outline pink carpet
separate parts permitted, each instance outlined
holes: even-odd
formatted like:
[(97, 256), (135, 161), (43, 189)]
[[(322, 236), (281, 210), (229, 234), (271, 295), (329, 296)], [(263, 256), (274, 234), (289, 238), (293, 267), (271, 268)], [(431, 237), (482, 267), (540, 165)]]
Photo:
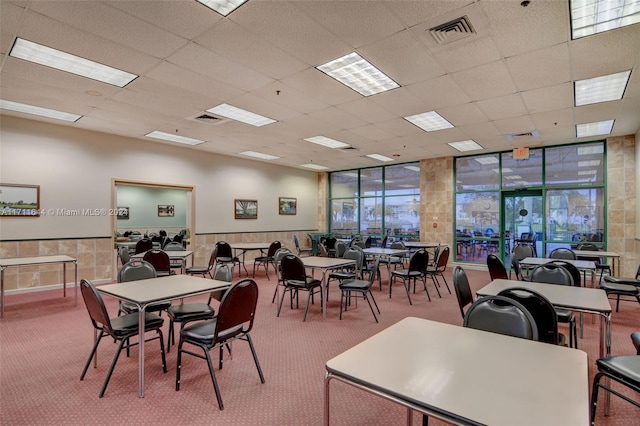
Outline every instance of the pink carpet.
[[(243, 342), (233, 343), (234, 355), (217, 374), (225, 407), (222, 412), (218, 408), (205, 361), (190, 357), (183, 359), (182, 389), (177, 393), (174, 388), (176, 356), (175, 346), (167, 356), (169, 373), (162, 374), (157, 341), (146, 344), (146, 397), (141, 399), (137, 397), (138, 377), (137, 350), (128, 358), (121, 356), (104, 398), (99, 399), (98, 394), (116, 346), (110, 341), (103, 341), (100, 347), (98, 369), (90, 368), (84, 381), (78, 379), (92, 345), (93, 333), (81, 296), (77, 307), (73, 307), (73, 297), (61, 298), (62, 290), (10, 296), (5, 299), (5, 317), (0, 322), (0, 424), (5, 425), (91, 425), (124, 424), (307, 425), (322, 425), (324, 364), (327, 360), (405, 317), (414, 316), (460, 325), (462, 321), (455, 296), (442, 289), (442, 299), (438, 298), (429, 282), (432, 302), (428, 302), (423, 290), (413, 296), (413, 306), (409, 305), (401, 285), (394, 286), (393, 298), (389, 300), (386, 280), (381, 293), (375, 286), (374, 295), (382, 312), (379, 325), (375, 323), (367, 305), (360, 300), (357, 309), (352, 308), (339, 320), (339, 290), (332, 284), (326, 323), (322, 322), (318, 302), (310, 308), (306, 323), (302, 322), (303, 309), (290, 310), (286, 300), (280, 318), (275, 318), (276, 305), (271, 303), (276, 279), (267, 280), (263, 272), (257, 279), (261, 291), (253, 337), (267, 383), (261, 385), (247, 345)], [(405, 423), (405, 408), (337, 382), (332, 382), (332, 425), (396, 425)], [(613, 313), (613, 354), (634, 354), (629, 337), (630, 332), (640, 329), (640, 304), (624, 301), (620, 313)], [(611, 416), (604, 417), (600, 406), (596, 425), (640, 425), (640, 410), (613, 396)], [(578, 346), (589, 354), (590, 380), (594, 373), (593, 364), (598, 354), (598, 325), (586, 315), (584, 336)], [(488, 272), (467, 270), (473, 290), (489, 282)], [(111, 316), (117, 314), (117, 301), (105, 297)], [(420, 424), (420, 415), (414, 414), (414, 424)], [(401, 363), (403, 359), (389, 359), (389, 363)], [(430, 425), (442, 424), (431, 418)], [(447, 280), (452, 287), (450, 269)]]

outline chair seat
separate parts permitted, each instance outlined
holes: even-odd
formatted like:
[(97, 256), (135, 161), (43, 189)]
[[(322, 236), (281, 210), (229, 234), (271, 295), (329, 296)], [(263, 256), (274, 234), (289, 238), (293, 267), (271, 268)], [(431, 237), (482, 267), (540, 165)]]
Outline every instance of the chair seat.
[[(184, 340), (198, 343), (209, 346), (213, 345), (217, 319), (215, 318), (210, 320), (199, 322), (184, 328), (181, 332), (181, 336)], [(218, 339), (223, 340), (229, 336), (236, 334), (242, 331), (242, 325), (237, 326), (232, 328), (218, 333)]]
[(205, 274), (209, 272), (210, 268), (207, 266), (196, 266), (192, 267), (186, 268), (185, 272), (188, 274)]
[(565, 323), (572, 322), (574, 319), (574, 314), (572, 311), (564, 309), (559, 308), (555, 308), (558, 321), (558, 322)]
[[(128, 302), (121, 302), (120, 306), (120, 310), (128, 314), (134, 312), (138, 312), (138, 306), (132, 303)], [(156, 305), (147, 306), (146, 311), (149, 312), (156, 312), (168, 309), (171, 305), (171, 302), (163, 302)]]
[(170, 318), (175, 322), (188, 322), (196, 320), (213, 318), (215, 314), (214, 308), (205, 303), (188, 303), (184, 304), (172, 305), (167, 311)]
[(421, 277), (422, 273), (419, 271), (414, 271), (407, 269), (404, 269), (400, 270), (396, 270), (392, 271), (392, 275), (404, 277)]
[(342, 290), (356, 290), (363, 291), (371, 286), (371, 282), (368, 280), (349, 279), (342, 282), (338, 287)]
[(596, 362), (599, 370), (633, 385), (633, 386), (640, 387), (640, 355), (621, 355), (599, 359)]
[(337, 279), (343, 281), (341, 280), (355, 279), (356, 275), (355, 272), (334, 272), (329, 275), (329, 279)]
[[(110, 320), (112, 329), (116, 336), (120, 337), (137, 333), (139, 324), (138, 319), (138, 313), (131, 313), (123, 316), (113, 318)], [(149, 331), (154, 330), (163, 325), (164, 319), (157, 315), (147, 312), (145, 315), (145, 331)]]
[(321, 281), (310, 277), (306, 277), (306, 283), (305, 281), (297, 280), (288, 280), (287, 283), (288, 286), (303, 288), (313, 288), (321, 285)]
[(619, 295), (638, 296), (640, 293), (640, 288), (633, 285), (618, 283), (610, 282), (606, 280), (605, 276), (605, 282), (601, 283), (600, 287), (608, 293), (619, 294)]
[(638, 280), (631, 278), (617, 277), (607, 276), (603, 278), (603, 280), (608, 283), (617, 284), (627, 285), (640, 286), (640, 280)]

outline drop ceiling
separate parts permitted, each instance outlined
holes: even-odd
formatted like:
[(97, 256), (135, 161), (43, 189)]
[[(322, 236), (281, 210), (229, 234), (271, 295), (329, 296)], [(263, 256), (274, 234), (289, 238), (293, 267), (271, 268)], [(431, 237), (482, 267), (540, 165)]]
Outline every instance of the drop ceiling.
[[(640, 127), (640, 24), (633, 25), (571, 41), (568, 0), (532, 0), (528, 7), (522, 7), (519, 0), (361, 1), (285, 1), (249, 0), (226, 18), (194, 0), (35, 1), (5, 0), (0, 1), (0, 98), (82, 115), (74, 124), (42, 119), (68, 126), (150, 141), (144, 134), (159, 131), (207, 141), (197, 146), (172, 145), (237, 157), (242, 151), (255, 151), (280, 157), (270, 163), (297, 168), (309, 162), (337, 170), (380, 165), (365, 154), (383, 154), (400, 163), (435, 157), (464, 155), (446, 143), (472, 139), (486, 149), (471, 154), (596, 140), (600, 137), (575, 138), (575, 124), (615, 119), (611, 136), (636, 134)], [(8, 56), (16, 38), (21, 38), (139, 75), (133, 82), (121, 88)], [(365, 97), (327, 76), (315, 67), (355, 51), (400, 85), (397, 89)], [(623, 99), (595, 105), (574, 107), (573, 81), (632, 69)], [(197, 120), (207, 110), (223, 102), (278, 121), (258, 128), (229, 119)], [(423, 131), (402, 117), (430, 111), (436, 111), (456, 127), (432, 132)], [(465, 16), (475, 32), (436, 41), (428, 30)], [(357, 149), (332, 149), (303, 141), (318, 135), (342, 141)], [(38, 120), (33, 116), (4, 110), (0, 113)]]

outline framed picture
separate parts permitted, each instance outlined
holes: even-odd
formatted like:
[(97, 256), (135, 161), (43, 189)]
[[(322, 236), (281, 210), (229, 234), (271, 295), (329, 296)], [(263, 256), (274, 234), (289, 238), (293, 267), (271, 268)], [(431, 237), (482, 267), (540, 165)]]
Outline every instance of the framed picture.
[(174, 215), (174, 205), (158, 205), (158, 216), (161, 217), (173, 217)]
[(279, 199), (279, 215), (296, 215), (297, 211), (297, 198), (281, 197)]
[(40, 187), (36, 185), (8, 184), (0, 184), (0, 216), (7, 217), (36, 217), (40, 216)]
[(257, 200), (235, 199), (235, 219), (257, 219), (258, 215), (258, 211)]
[(117, 219), (120, 220), (128, 220), (129, 218), (129, 207), (117, 207)]

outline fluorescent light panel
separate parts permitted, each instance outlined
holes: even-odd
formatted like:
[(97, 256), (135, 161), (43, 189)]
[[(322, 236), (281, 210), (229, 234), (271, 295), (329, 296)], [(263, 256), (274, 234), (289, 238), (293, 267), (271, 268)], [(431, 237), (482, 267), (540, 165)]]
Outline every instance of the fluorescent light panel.
[(406, 166), (403, 168), (413, 171), (420, 172), (420, 167), (418, 166)]
[(622, 99), (631, 71), (630, 70), (612, 74), (574, 82), (575, 88), (575, 106), (579, 106)]
[(466, 141), (461, 141), (448, 143), (448, 145), (457, 150), (461, 152), (477, 150), (481, 150), (484, 149), (484, 148), (472, 140), (464, 140)]
[(203, 140), (201, 140), (177, 135), (158, 131), (154, 131), (144, 135), (151, 138), (152, 138), (170, 141), (188, 145), (196, 145), (206, 142)]
[(310, 142), (330, 148), (346, 148), (350, 146), (349, 144), (333, 139), (323, 136), (313, 136), (315, 137), (306, 138), (303, 140)]
[(71, 122), (77, 121), (83, 115), (74, 114), (46, 108), (5, 100), (0, 100), (0, 108), (2, 109), (45, 117), (50, 118)]
[(365, 156), (372, 159), (382, 162), (387, 162), (394, 161), (394, 159), (378, 154), (369, 154)]
[(587, 155), (600, 154), (604, 153), (604, 148), (602, 144), (597, 144), (599, 145), (595, 145), (579, 146), (577, 149), (577, 155)]
[(578, 174), (580, 176), (590, 175), (594, 175), (597, 174), (598, 171), (596, 170), (581, 170), (583, 171), (578, 171), (577, 175)]
[(596, 122), (580, 124), (576, 125), (576, 137), (585, 137), (590, 136), (610, 134), (612, 130), (614, 124), (614, 120), (608, 120), (604, 121)]
[(224, 16), (226, 16), (232, 12), (236, 9), (248, 0), (196, 0), (206, 6), (210, 8)]
[(405, 117), (403, 118), (420, 128), (428, 132), (440, 130), (454, 127), (451, 123), (434, 111), (432, 111), (423, 113)]
[(207, 110), (208, 112), (258, 127), (277, 122), (276, 120), (239, 108), (224, 103)]
[(114, 85), (119, 87), (123, 87), (139, 76), (124, 71), (67, 53), (23, 39), (17, 38), (11, 51), (10, 56), (36, 63), (71, 73)]
[(578, 167), (596, 167), (600, 165), (601, 161), (599, 160), (588, 160), (586, 161), (578, 161)]
[(364, 96), (369, 96), (396, 88), (400, 86), (394, 81), (370, 63), (363, 58), (356, 51), (319, 66), (316, 68)]
[(576, 39), (590, 35), (611, 30), (640, 22), (640, 3), (636, 0), (571, 0), (571, 15), (572, 39)]
[(300, 165), (300, 167), (304, 167), (316, 170), (326, 170), (330, 168), (328, 167), (327, 167), (311, 163), (306, 163), (308, 164), (304, 164)]
[(486, 157), (482, 157), (474, 158), (475, 161), (479, 163), (484, 165), (493, 164), (498, 164), (499, 162), (498, 158), (494, 156), (488, 156)]
[(279, 159), (280, 157), (267, 154), (253, 151), (243, 151), (245, 152), (241, 152), (238, 154), (256, 158), (267, 160), (272, 160)]

